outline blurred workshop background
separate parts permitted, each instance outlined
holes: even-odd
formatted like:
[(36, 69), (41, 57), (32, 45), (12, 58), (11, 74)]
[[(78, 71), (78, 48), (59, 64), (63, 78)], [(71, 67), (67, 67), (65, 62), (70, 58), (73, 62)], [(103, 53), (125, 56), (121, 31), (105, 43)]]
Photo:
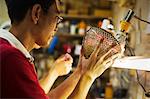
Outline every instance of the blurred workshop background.
[[(128, 9), (132, 9), (138, 17), (142, 19), (150, 22), (150, 0), (63, 0), (60, 6), (61, 10), (61, 16), (65, 19), (58, 25), (58, 30), (55, 36), (50, 45), (45, 48), (35, 49), (31, 52), (35, 59), (35, 63), (37, 72), (39, 79), (46, 75), (47, 71), (51, 68), (51, 64), (53, 63), (56, 58), (65, 53), (70, 53), (74, 59), (73, 68), (76, 68), (83, 38), (86, 32), (91, 26), (100, 27), (102, 26), (103, 22), (107, 23), (106, 29), (110, 30), (114, 33), (119, 30), (120, 21), (123, 19), (128, 10)], [(113, 99), (111, 98), (120, 99), (149, 99), (145, 96), (144, 92), (137, 79), (137, 74), (136, 70), (130, 69), (125, 69), (111, 68), (104, 72), (102, 76), (97, 79), (92, 86), (88, 95), (86, 99)], [(129, 44), (134, 51), (136, 55), (141, 56), (150, 57), (150, 24), (139, 20), (136, 18), (132, 18), (130, 22), (131, 26), (127, 32)], [(7, 9), (5, 4), (5, 0), (0, 0), (0, 28), (9, 28), (10, 22), (7, 13)], [(150, 73), (147, 71), (138, 71), (139, 80), (147, 91), (150, 91)], [(63, 76), (58, 78), (53, 87), (55, 87), (70, 75), (70, 74)]]

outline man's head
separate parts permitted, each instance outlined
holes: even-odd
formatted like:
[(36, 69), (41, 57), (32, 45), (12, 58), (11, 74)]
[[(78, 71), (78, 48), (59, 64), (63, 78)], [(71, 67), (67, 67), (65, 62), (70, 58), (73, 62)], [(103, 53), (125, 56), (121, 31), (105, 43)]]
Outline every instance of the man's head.
[(23, 23), (25, 24), (30, 33), (30, 34), (34, 40), (37, 45), (43, 46), (47, 45), (50, 40), (51, 40), (54, 35), (54, 31), (56, 27), (57, 23), (59, 19), (58, 13), (59, 15), (59, 13), (57, 5), (56, 0), (5, 0), (8, 8), (8, 12), (12, 25), (17, 26)]

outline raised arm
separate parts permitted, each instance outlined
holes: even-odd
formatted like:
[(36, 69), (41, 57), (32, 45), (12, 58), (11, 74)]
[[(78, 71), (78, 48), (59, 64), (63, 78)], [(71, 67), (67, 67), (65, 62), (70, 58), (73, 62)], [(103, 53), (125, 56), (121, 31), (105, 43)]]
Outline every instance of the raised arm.
[(106, 60), (104, 60), (107, 55), (111, 53), (112, 50), (115, 50), (113, 49), (109, 50), (111, 51), (109, 51), (97, 61), (97, 55), (99, 51), (97, 48), (94, 53), (93, 51), (93, 53), (89, 59), (90, 60), (89, 63), (86, 64), (90, 67), (88, 67), (86, 72), (85, 73), (81, 78), (81, 79), (73, 92), (69, 97), (71, 99), (85, 99), (91, 86), (97, 77), (98, 77), (108, 68), (110, 67), (113, 62), (113, 60), (117, 57), (118, 57), (119, 54), (117, 54), (113, 56)]
[(42, 87), (46, 94), (48, 93), (55, 81), (58, 77), (59, 76), (65, 75), (69, 73), (72, 67), (72, 63), (73, 61), (72, 57), (68, 54), (66, 54), (60, 57), (54, 62), (53, 66), (48, 73), (47, 76), (41, 79), (40, 82), (41, 87)]
[(83, 68), (85, 67), (79, 62), (79, 64), (77, 66), (76, 70), (63, 82), (57, 87), (55, 89), (51, 90), (49, 94), (48, 94), (51, 99), (67, 99), (71, 94), (77, 85), (82, 75), (86, 69), (87, 68)]
[(71, 76), (70, 76), (63, 82), (57, 87), (49, 92), (48, 96), (52, 99), (67, 99), (70, 94), (72, 93), (75, 88), (81, 77), (81, 71), (78, 69), (76, 69), (75, 72), (72, 73)]

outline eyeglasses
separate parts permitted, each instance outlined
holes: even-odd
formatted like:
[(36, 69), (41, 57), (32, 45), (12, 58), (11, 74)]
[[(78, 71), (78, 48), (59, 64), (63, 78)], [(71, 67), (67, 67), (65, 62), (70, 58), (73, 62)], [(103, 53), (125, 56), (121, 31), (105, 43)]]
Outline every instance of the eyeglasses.
[[(136, 69), (137, 79), (137, 80), (139, 84), (142, 88), (144, 91), (146, 97), (150, 97), (150, 88), (148, 92), (146, 89), (146, 87), (144, 87), (146, 83), (145, 84), (146, 80), (146, 73), (150, 73), (150, 72), (146, 72), (145, 71), (144, 76), (143, 78), (143, 74), (139, 74), (139, 73)], [(141, 79), (144, 78), (145, 78), (145, 80)], [(144, 84), (141, 83), (144, 82)]]
[(57, 24), (61, 23), (63, 19), (64, 18), (60, 16), (56, 16), (57, 20)]
[(57, 20), (56, 26), (54, 31), (58, 31), (57, 30), (59, 23), (61, 23), (63, 19), (64, 18), (60, 16), (56, 16), (56, 22)]

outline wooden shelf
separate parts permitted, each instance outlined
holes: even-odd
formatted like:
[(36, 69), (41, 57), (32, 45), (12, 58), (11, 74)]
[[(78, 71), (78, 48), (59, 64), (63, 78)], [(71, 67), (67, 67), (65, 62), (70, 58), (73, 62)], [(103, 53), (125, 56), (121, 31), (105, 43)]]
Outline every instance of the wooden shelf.
[(70, 15), (64, 14), (60, 14), (62, 17), (67, 18), (82, 19), (101, 19), (103, 17), (91, 15)]

